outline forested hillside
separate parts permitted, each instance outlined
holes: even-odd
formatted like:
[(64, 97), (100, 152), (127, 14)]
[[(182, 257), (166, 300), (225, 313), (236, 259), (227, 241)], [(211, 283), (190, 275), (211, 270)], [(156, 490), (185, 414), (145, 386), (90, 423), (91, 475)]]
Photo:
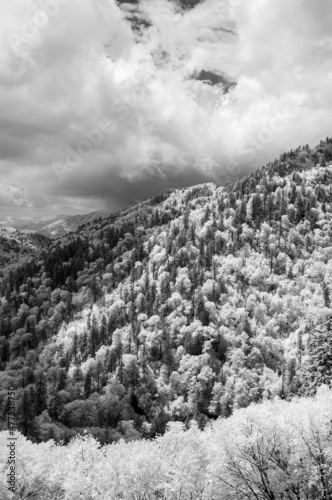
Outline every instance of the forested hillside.
[(0, 276), (2, 277), (4, 273), (6, 273), (9, 268), (14, 267), (18, 264), (32, 258), (36, 253), (40, 249), (47, 244), (48, 240), (46, 237), (39, 234), (29, 234), (23, 233), (12, 228), (0, 227)]
[[(78, 436), (67, 446), (56, 445), (53, 440), (38, 444), (32, 443), (20, 434), (17, 435), (17, 486), (15, 498), (8, 490), (4, 474), (0, 476), (0, 500), (36, 498), (42, 500), (250, 500), (330, 500), (332, 493), (332, 469), (331, 465), (332, 445), (331, 425), (332, 405), (332, 391), (325, 387), (320, 388), (315, 398), (301, 398), (289, 402), (276, 399), (235, 411), (231, 417), (219, 420), (200, 431), (195, 421), (191, 421), (187, 427), (178, 422), (170, 422), (168, 432), (152, 440), (143, 440), (127, 443), (123, 441), (102, 446), (90, 435)], [(6, 468), (7, 452), (7, 433), (0, 431), (0, 467)]]
[(92, 220), (62, 239), (46, 242), (35, 250), (33, 259), (4, 272), (0, 282), (1, 416), (6, 414), (7, 386), (17, 386), (17, 427), (32, 440), (63, 439), (68, 442), (72, 436), (87, 431), (104, 443), (163, 434), (169, 421), (179, 421), (187, 426), (194, 419), (201, 430), (210, 421), (220, 416), (228, 417), (237, 409), (277, 396), (289, 400), (295, 395), (313, 395), (322, 383), (332, 385), (331, 287), (332, 283), (332, 165), (332, 140), (328, 139), (312, 150), (307, 146), (301, 147), (234, 184), (221, 187), (211, 184), (167, 191), (146, 202), (114, 215)]

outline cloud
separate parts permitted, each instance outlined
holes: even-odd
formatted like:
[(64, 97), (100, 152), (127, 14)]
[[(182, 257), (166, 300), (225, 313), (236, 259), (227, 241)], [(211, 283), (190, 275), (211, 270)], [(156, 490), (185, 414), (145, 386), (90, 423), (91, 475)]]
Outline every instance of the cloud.
[(21, 207), (30, 208), (34, 205), (26, 198), (28, 197), (23, 189), (16, 186), (0, 183), (0, 208), (17, 207)]
[[(285, 150), (306, 143), (314, 144), (329, 133), (332, 123), (331, 98), (332, 66), (331, 9), (327, 0), (300, 0), (271, 2), (267, 0), (206, 0), (187, 10), (180, 9), (179, 3), (168, 0), (147, 0), (119, 5), (113, 0), (31, 0), (28, 5), (16, 0), (0, 5), (0, 165), (1, 179), (9, 185), (23, 186), (31, 204), (45, 211), (85, 211), (101, 208), (118, 208), (153, 195), (160, 189), (213, 180), (220, 182), (256, 169)], [(236, 82), (236, 86), (227, 89), (222, 83), (213, 86), (192, 78), (203, 72), (210, 72)], [(63, 174), (57, 176), (54, 164), (61, 165)], [(103, 128), (106, 118), (111, 122), (107, 132)]]

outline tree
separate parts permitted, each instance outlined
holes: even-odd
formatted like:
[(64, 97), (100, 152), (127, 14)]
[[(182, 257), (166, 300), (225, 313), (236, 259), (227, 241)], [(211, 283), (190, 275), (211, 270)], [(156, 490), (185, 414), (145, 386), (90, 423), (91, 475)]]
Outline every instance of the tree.
[(99, 331), (98, 327), (97, 320), (94, 314), (92, 316), (91, 327), (89, 331), (88, 332), (88, 351), (90, 355), (94, 356), (98, 348), (99, 344)]
[(1, 363), (5, 363), (10, 360), (9, 359), (10, 356), (9, 343), (5, 337), (0, 337), (1, 346), (0, 355), (0, 361)]
[(104, 345), (108, 343), (107, 340), (107, 331), (108, 327), (107, 322), (107, 317), (105, 313), (103, 313), (101, 319), (100, 325), (99, 340), (101, 345)]
[(18, 400), (17, 409), (17, 425), (24, 435), (24, 436), (28, 436), (34, 433), (33, 425), (34, 411), (34, 402), (31, 397), (31, 393), (28, 387), (25, 387), (17, 393)]
[(90, 395), (92, 391), (92, 381), (90, 371), (88, 371), (84, 378), (84, 392), (85, 398), (88, 398)]
[[(39, 371), (35, 376), (35, 411), (37, 416), (41, 414), (43, 411), (47, 409), (47, 397), (48, 399), (47, 390), (47, 386), (46, 379), (44, 373)], [(63, 373), (63, 370), (61, 370), (60, 373)]]
[(301, 377), (303, 379), (302, 384), (302, 390), (305, 395), (314, 395), (316, 392), (318, 387), (325, 384), (332, 388), (332, 333), (331, 328), (332, 324), (331, 319), (320, 327), (310, 332), (307, 344), (307, 348), (308, 360), (303, 365)]
[(61, 391), (65, 389), (66, 385), (66, 380), (67, 378), (65, 369), (62, 368), (59, 372), (58, 380), (57, 385), (56, 387), (57, 391)]
[(325, 307), (329, 308), (330, 306), (330, 294), (329, 289), (326, 282), (324, 281), (322, 285), (323, 287), (323, 294)]
[(64, 407), (63, 402), (58, 392), (56, 391), (52, 391), (48, 396), (47, 407), (48, 413), (50, 417), (54, 420), (58, 420), (62, 413)]

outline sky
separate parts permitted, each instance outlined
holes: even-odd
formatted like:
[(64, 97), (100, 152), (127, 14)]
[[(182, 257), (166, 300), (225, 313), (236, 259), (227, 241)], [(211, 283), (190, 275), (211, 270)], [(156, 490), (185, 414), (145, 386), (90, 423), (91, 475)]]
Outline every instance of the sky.
[[(169, 187), (181, 187), (212, 181), (223, 184), (256, 170), (282, 153), (303, 144), (315, 145), (321, 139), (332, 135), (332, 48), (330, 0), (204, 0), (200, 1), (181, 0), (132, 0), (128, 3), (111, 0), (11, 0), (0, 5), (0, 216), (38, 216), (85, 213), (95, 210), (117, 210), (146, 199)], [(215, 84), (200, 78), (202, 70), (217, 76)]]

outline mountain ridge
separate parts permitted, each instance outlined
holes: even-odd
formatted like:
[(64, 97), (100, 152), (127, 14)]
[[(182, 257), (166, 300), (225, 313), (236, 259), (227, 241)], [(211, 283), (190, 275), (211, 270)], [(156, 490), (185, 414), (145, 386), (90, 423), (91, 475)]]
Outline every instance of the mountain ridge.
[[(87, 220), (74, 231), (58, 239), (48, 240), (31, 261), (4, 275), (0, 282), (0, 331), (1, 359), (0, 388), (10, 382), (18, 385), (18, 426), (34, 440), (53, 438), (66, 440), (87, 428), (102, 442), (113, 442), (122, 437), (151, 437), (164, 432), (169, 421), (180, 421), (185, 424), (194, 419), (202, 429), (213, 419), (230, 416), (234, 410), (262, 400), (278, 397), (290, 400), (294, 395), (313, 394), (322, 383), (331, 384), (329, 357), (332, 350), (328, 329), (331, 316), (332, 270), (332, 188), (332, 141), (328, 138), (311, 151), (308, 145), (284, 154), (281, 158), (231, 185), (221, 186), (211, 183), (166, 191), (140, 204), (110, 215)], [(321, 368), (322, 345), (328, 369)]]
[(106, 211), (94, 211), (86, 214), (72, 215), (64, 215), (64, 214), (52, 216), (40, 217), (26, 217), (14, 218), (9, 216), (5, 219), (0, 221), (0, 227), (18, 230), (23, 233), (38, 233), (51, 238), (58, 238), (75, 230), (82, 224), (88, 220), (92, 220), (97, 217), (104, 214), (110, 213)]

